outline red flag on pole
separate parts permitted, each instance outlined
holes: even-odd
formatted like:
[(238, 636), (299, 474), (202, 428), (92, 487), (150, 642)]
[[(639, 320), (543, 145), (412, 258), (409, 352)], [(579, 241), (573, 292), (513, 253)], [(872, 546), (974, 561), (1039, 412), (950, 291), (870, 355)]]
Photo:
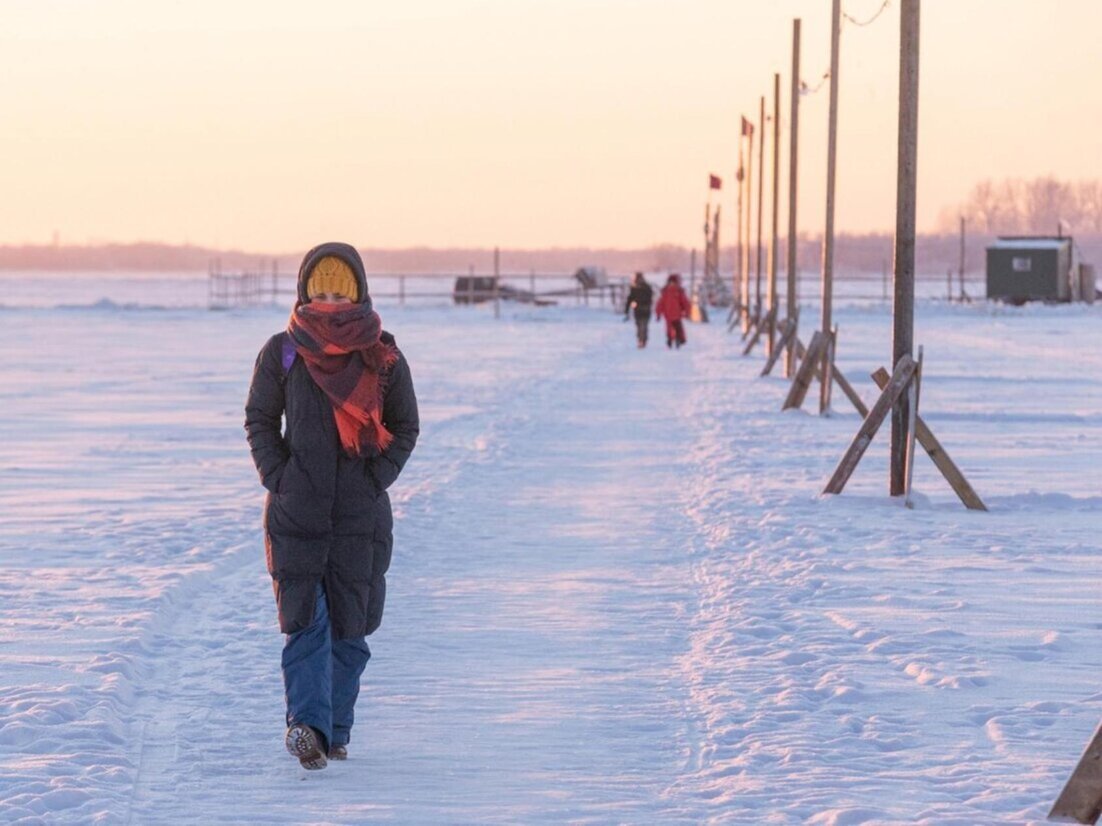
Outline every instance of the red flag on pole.
[(713, 174), (709, 174), (709, 189), (720, 190), (722, 186), (722, 182), (721, 178)]
[(741, 117), (741, 136), (752, 136), (754, 132), (754, 124), (743, 116)]

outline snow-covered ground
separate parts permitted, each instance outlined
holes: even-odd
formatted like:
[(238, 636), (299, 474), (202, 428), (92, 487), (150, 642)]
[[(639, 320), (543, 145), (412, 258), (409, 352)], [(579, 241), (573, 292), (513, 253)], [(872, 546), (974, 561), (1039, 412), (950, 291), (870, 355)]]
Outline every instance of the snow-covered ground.
[[(1017, 823), (1041, 820), (1102, 714), (1102, 347), (1102, 308), (920, 304), (916, 339), (925, 345), (924, 416), (992, 510), (967, 513), (924, 457), (917, 470), (918, 507), (911, 512), (886, 496), (886, 432), (880, 435), (842, 497), (818, 496), (860, 421), (839, 393), (832, 417), (780, 411), (785, 381), (758, 378), (762, 356), (744, 357), (720, 324), (690, 326), (687, 350), (634, 349), (631, 326), (598, 308), (506, 309), (498, 322), (487, 308), (383, 307), (385, 321), (410, 359), (425, 421), (420, 446), (395, 488), (396, 549), (384, 626), (374, 637), (349, 761), (309, 775), (283, 752), (278, 630), (260, 540), (261, 493), (242, 434), (242, 407), (254, 357), (265, 339), (286, 322), (283, 309), (212, 313), (201, 309), (123, 309), (140, 301), (124, 292), (73, 299), (58, 278), (58, 298), (0, 310), (0, 822), (287, 823)], [(887, 359), (890, 321), (886, 305), (838, 307), (840, 366), (871, 400), (870, 371)]]

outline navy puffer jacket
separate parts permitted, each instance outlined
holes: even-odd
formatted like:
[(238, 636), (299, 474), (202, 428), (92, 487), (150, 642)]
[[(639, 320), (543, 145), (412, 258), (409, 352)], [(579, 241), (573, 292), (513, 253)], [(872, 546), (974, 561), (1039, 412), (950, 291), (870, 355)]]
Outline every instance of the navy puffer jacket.
[[(376, 631), (381, 621), (386, 593), (385, 575), (391, 561), (393, 519), (387, 488), (395, 481), (413, 450), (419, 433), (418, 409), (409, 367), (402, 353), (381, 379), (384, 390), (383, 423), (395, 438), (383, 452), (367, 457), (349, 457), (341, 447), (331, 402), (311, 378), (302, 359), (296, 359), (286, 373), (283, 366), (284, 332), (271, 337), (258, 356), (247, 401), (245, 427), (253, 459), (267, 494), (264, 518), (266, 557), (275, 592), (281, 630), (289, 634), (307, 627), (312, 620), (318, 582), (325, 587), (334, 639), (358, 638)], [(360, 281), (360, 295), (369, 301), (362, 262), (352, 246), (328, 243), (308, 252), (300, 272), (300, 302), (304, 297), (303, 276), (321, 256), (337, 255), (348, 262)], [(394, 337), (384, 331), (383, 341), (394, 346)]]

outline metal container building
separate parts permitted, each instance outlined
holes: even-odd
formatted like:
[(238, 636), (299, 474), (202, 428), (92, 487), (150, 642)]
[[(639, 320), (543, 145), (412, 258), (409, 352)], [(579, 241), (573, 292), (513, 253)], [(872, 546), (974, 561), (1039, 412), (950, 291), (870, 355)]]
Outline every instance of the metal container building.
[(1033, 300), (1065, 302), (1073, 299), (1070, 281), (1073, 270), (1073, 246), (1071, 237), (1042, 236), (1038, 237), (1000, 237), (986, 249), (986, 275), (987, 297), (1017, 304)]

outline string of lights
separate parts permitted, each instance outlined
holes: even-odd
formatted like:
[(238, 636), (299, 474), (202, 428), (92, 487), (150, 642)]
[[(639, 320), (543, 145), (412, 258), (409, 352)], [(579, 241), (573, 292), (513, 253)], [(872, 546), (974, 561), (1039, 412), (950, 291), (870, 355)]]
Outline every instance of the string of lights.
[(799, 89), (801, 96), (808, 96), (816, 94), (825, 84), (830, 76), (829, 70), (822, 75), (822, 76), (817, 84), (813, 87), (809, 85), (806, 81), (801, 80)]
[(864, 27), (870, 25), (877, 20), (890, 4), (890, 0), (884, 0), (881, 6), (875, 14), (867, 20), (863, 21), (858, 20), (848, 13), (843, 11), (842, 16), (850, 23), (859, 27)]

